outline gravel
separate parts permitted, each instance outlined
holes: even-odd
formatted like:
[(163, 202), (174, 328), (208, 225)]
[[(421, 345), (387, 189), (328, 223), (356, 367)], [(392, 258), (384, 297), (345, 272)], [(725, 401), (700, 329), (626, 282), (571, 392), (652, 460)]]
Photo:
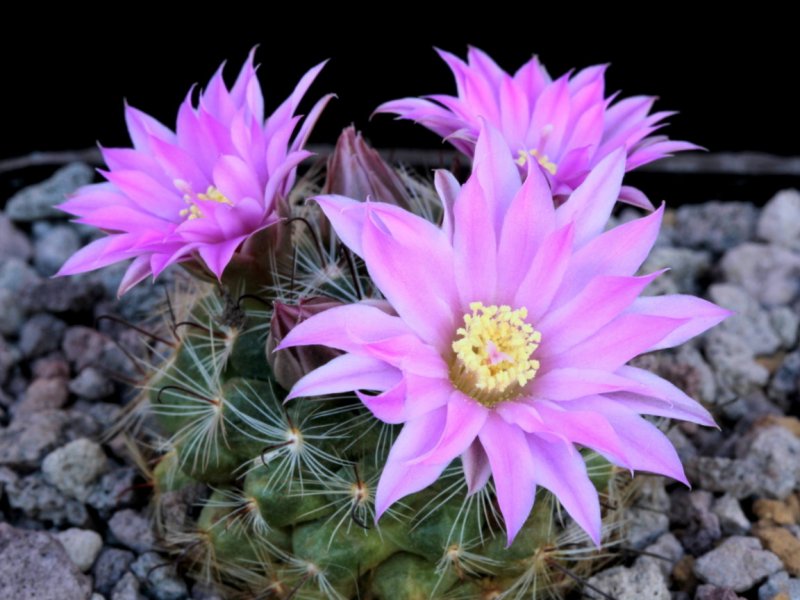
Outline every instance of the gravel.
[[(762, 210), (747, 202), (716, 202), (680, 207), (665, 216), (667, 226), (643, 269), (673, 268), (653, 284), (647, 293), (695, 293), (736, 311), (736, 315), (703, 337), (681, 347), (640, 357), (635, 363), (666, 378), (709, 407), (721, 429), (717, 430), (682, 423), (667, 431), (684, 463), (692, 490), (665, 479), (646, 476), (636, 507), (627, 511), (626, 557), (588, 578), (591, 585), (618, 599), (789, 600), (800, 597), (800, 425), (798, 419), (800, 374), (800, 192), (789, 190), (776, 194)], [(140, 376), (117, 342), (137, 354), (145, 352), (135, 333), (112, 321), (94, 319), (108, 312), (133, 322), (155, 313), (162, 296), (141, 285), (118, 302), (115, 296), (124, 265), (73, 278), (49, 279), (73, 250), (88, 239), (86, 229), (68, 222), (53, 206), (76, 187), (92, 180), (94, 171), (85, 165), (70, 165), (42, 184), (21, 190), (0, 214), (0, 598), (73, 600), (163, 600), (219, 598), (205, 585), (190, 581), (170, 556), (163, 554), (151, 528), (145, 481), (120, 437), (101, 437), (124, 413), (130, 395), (117, 379)], [(203, 494), (188, 491), (165, 494), (162, 518), (177, 525)], [(585, 598), (601, 597), (586, 587)]]

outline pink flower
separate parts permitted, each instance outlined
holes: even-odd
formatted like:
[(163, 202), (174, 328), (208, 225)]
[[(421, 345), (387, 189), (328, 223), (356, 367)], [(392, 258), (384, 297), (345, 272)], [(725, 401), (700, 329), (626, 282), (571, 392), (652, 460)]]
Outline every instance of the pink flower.
[[(619, 148), (626, 152), (625, 171), (629, 170), (679, 151), (698, 149), (694, 144), (651, 135), (663, 126), (662, 121), (674, 112), (649, 113), (655, 97), (636, 96), (613, 103), (616, 94), (606, 98), (604, 76), (607, 65), (593, 66), (574, 74), (570, 72), (553, 81), (535, 56), (512, 76), (501, 69), (488, 55), (476, 48), (469, 48), (467, 63), (447, 52), (436, 50), (454, 73), (458, 96), (438, 94), (420, 98), (407, 98), (388, 102), (379, 106), (376, 112), (391, 113), (420, 123), (444, 138), (465, 154), (472, 158), (482, 118), (500, 130), (523, 172), (531, 161), (540, 166), (551, 184), (554, 196), (567, 195), (577, 188), (597, 164)], [(653, 208), (642, 192), (634, 188), (623, 186), (620, 199), (649, 209)]]
[(192, 89), (179, 108), (175, 132), (146, 114), (126, 105), (125, 116), (134, 148), (101, 149), (109, 170), (101, 172), (108, 182), (84, 187), (59, 207), (79, 218), (75, 220), (104, 230), (108, 235), (87, 245), (68, 260), (58, 274), (65, 275), (93, 270), (126, 259), (134, 259), (121, 282), (120, 295), (150, 274), (156, 276), (172, 263), (192, 260), (219, 279), (239, 247), (251, 236), (277, 222), (279, 205), (294, 183), (296, 166), (310, 154), (302, 149), (330, 94), (318, 101), (298, 130), (301, 117), (294, 115), (298, 105), (324, 64), (320, 64), (305, 74), (290, 97), (270, 116), (264, 119), (264, 99), (258, 82), (252, 52), (230, 90), (223, 80), (222, 65), (194, 105)]
[(278, 348), (324, 343), (345, 353), (300, 379), (289, 398), (354, 391), (380, 421), (404, 425), (388, 457), (375, 495), (378, 516), (394, 502), (433, 483), (451, 461), (460, 457), (469, 492), (474, 494), (492, 476), (510, 544), (531, 510), (538, 484), (550, 490), (596, 543), (600, 540), (601, 519), (597, 495), (576, 446), (590, 447), (624, 468), (656, 472), (686, 482), (678, 456), (666, 437), (639, 414), (666, 416), (713, 426), (713, 419), (703, 407), (664, 379), (625, 364), (640, 353), (678, 345), (724, 319), (728, 312), (693, 296), (640, 297), (640, 293), (659, 273), (635, 276), (657, 237), (664, 209), (602, 233), (621, 187), (626, 153), (620, 148), (601, 161), (565, 203), (555, 209), (549, 184), (539, 169), (531, 168), (524, 184), (501, 133), (488, 126), (477, 139), (473, 174), (461, 188), (449, 173), (438, 171), (435, 180), (446, 214), (441, 228), (398, 207), (334, 196), (316, 198), (341, 240), (362, 259), (386, 302), (364, 301), (316, 314), (293, 329)]

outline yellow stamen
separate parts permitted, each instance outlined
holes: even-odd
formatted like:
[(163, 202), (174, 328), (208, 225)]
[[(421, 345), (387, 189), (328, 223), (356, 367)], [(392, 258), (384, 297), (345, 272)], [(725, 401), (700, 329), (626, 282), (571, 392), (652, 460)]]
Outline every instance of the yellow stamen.
[(534, 149), (527, 152), (523, 150), (518, 150), (518, 157), (515, 162), (520, 166), (524, 166), (528, 159), (528, 155), (535, 157), (540, 166), (541, 166), (553, 176), (557, 174), (557, 164), (549, 159), (549, 158), (545, 153), (544, 155), (540, 154), (538, 150)]
[(474, 302), (469, 305), (472, 312), (464, 315), (464, 326), (457, 330), (457, 338), (451, 346), (455, 354), (450, 371), (451, 380), (456, 387), (485, 406), (491, 407), (518, 396), (525, 385), (535, 377), (540, 365), (538, 360), (531, 358), (541, 340), (541, 333), (526, 322), (527, 309), (523, 307), (515, 310), (506, 305), (495, 305), (485, 306), (480, 302)]
[(197, 201), (211, 201), (232, 206), (235, 204), (223, 194), (219, 189), (214, 186), (209, 186), (205, 193), (197, 194), (193, 192), (189, 183), (183, 180), (175, 179), (173, 182), (176, 188), (183, 193), (183, 198), (189, 208), (179, 210), (179, 215), (190, 220), (200, 218), (204, 216), (200, 207)]

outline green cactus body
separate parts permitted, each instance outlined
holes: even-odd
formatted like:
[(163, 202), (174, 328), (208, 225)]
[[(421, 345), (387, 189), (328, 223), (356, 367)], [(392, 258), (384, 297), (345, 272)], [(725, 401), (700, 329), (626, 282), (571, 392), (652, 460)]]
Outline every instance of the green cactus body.
[[(264, 353), (270, 315), (262, 302), (246, 299), (234, 305), (211, 294), (196, 301), (173, 354), (153, 373), (146, 395), (171, 450), (161, 457), (151, 475), (160, 492), (175, 492), (201, 482), (211, 487), (210, 494), (185, 531), (163, 530), (163, 541), (204, 576), (217, 582), (228, 597), (403, 600), (435, 598), (465, 598), (536, 597), (546, 589), (557, 590), (571, 582), (552, 562), (577, 572), (575, 547), (583, 548), (582, 560), (591, 561), (596, 551), (590, 542), (562, 523), (556, 503), (542, 491), (526, 524), (509, 548), (489, 488), (468, 499), (458, 464), (450, 467), (435, 485), (405, 499), (375, 523), (373, 505), (374, 491), (396, 429), (376, 421), (354, 397), (284, 400), (287, 392), (273, 378)], [(601, 493), (612, 491), (616, 472), (605, 460), (590, 452), (586, 457), (590, 475)]]
[[(398, 502), (376, 522), (374, 508), (375, 488), (399, 427), (379, 422), (353, 395), (285, 401), (288, 388), (304, 373), (338, 354), (328, 349), (273, 355), (274, 349), (299, 316), (374, 294), (359, 258), (340, 252), (326, 225), (309, 235), (322, 222), (318, 207), (307, 205), (299, 211), (308, 220), (292, 229), (291, 242), (297, 253), (292, 270), (273, 275), (274, 287), (254, 291), (250, 284), (239, 284), (238, 295), (222, 287), (192, 298), (177, 310), (184, 317), (172, 326), (178, 340), (174, 349), (153, 372), (145, 395), (168, 448), (151, 471), (156, 502), (173, 494), (206, 489), (205, 499), (188, 507), (185, 520), (171, 519), (160, 531), (163, 543), (197, 575), (215, 583), (224, 598), (272, 598), (280, 600), (420, 600), (432, 598), (475, 600), (558, 597), (597, 564), (601, 553), (565, 515), (549, 493), (541, 489), (528, 520), (509, 548), (491, 485), (468, 497), (460, 464), (450, 465), (435, 484)], [(584, 452), (589, 476), (611, 507), (628, 500), (620, 472), (595, 453)], [(434, 220), (439, 204), (429, 200), (430, 186), (403, 175), (415, 211)], [(607, 519), (616, 524), (619, 512), (608, 511)], [(225, 283), (237, 286), (233, 275)]]

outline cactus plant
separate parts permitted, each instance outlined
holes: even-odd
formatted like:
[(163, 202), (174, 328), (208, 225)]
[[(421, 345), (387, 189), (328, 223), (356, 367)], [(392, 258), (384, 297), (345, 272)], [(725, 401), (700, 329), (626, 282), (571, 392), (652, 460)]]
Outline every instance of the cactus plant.
[[(141, 460), (153, 489), (155, 521), (161, 543), (192, 571), (231, 598), (416, 600), (426, 598), (557, 598), (609, 558), (608, 549), (624, 535), (625, 507), (636, 493), (626, 469), (645, 469), (685, 479), (672, 445), (640, 413), (713, 423), (707, 411), (667, 382), (624, 364), (641, 352), (680, 343), (725, 318), (725, 311), (692, 297), (638, 298), (642, 288), (658, 274), (633, 277), (657, 236), (662, 210), (603, 234), (612, 207), (623, 195), (626, 148), (613, 148), (566, 191), (551, 186), (558, 165), (542, 160), (517, 164), (501, 133), (482, 119), (475, 139), (473, 172), (462, 187), (451, 174), (439, 170), (432, 182), (389, 166), (351, 127), (343, 132), (320, 186), (312, 174), (294, 179), (309, 130), (329, 96), (320, 100), (296, 136), (294, 110), (321, 66), (311, 70), (284, 104), (266, 121), (251, 56), (230, 91), (218, 73), (195, 108), (190, 97), (180, 111), (177, 134), (132, 108), (128, 115), (135, 151), (107, 151), (109, 184), (88, 187), (62, 207), (111, 232), (69, 260), (61, 274), (88, 270), (125, 258), (134, 258), (120, 291), (177, 262), (196, 278), (189, 292), (173, 295), (164, 325), (175, 342), (154, 349), (154, 360), (137, 405), (147, 430), (158, 440), (153, 462)], [(411, 421), (417, 429), (414, 452), (404, 456)], [(602, 70), (591, 73), (602, 107)], [(164, 205), (149, 206), (147, 194), (164, 194)], [(382, 108), (395, 111), (419, 104), (408, 100)], [(397, 290), (415, 284), (414, 274), (424, 274), (417, 291)], [(486, 69), (497, 71), (484, 55), (473, 53)], [(572, 317), (587, 314), (585, 326), (574, 326)], [(427, 322), (423, 303), (437, 314)], [(318, 205), (304, 201), (319, 190)], [(631, 124), (643, 132), (651, 121)]]

